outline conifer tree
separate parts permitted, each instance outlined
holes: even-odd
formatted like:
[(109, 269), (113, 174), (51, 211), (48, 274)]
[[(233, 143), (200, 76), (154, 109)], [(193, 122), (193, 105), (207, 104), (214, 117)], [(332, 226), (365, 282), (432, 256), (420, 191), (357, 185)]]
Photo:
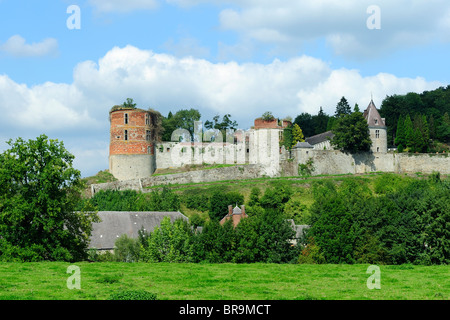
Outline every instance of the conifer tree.
[(412, 146), (413, 148), (414, 133), (413, 124), (409, 114), (408, 114), (405, 119), (404, 125), (405, 139), (405, 147), (411, 148)]
[(299, 142), (305, 142), (303, 133), (301, 129), (298, 125), (299, 124), (294, 124), (292, 131), (292, 146), (294, 146)]
[(338, 104), (337, 103), (335, 114), (336, 117), (339, 118), (352, 113), (350, 106), (348, 103), (347, 99), (344, 97), (342, 97)]
[(395, 143), (399, 149), (403, 150), (403, 149), (406, 145), (405, 126), (405, 121), (401, 115), (400, 116), (397, 123), (397, 128), (396, 132)]
[(425, 116), (418, 114), (416, 114), (414, 120), (413, 137), (412, 146), (415, 152), (427, 152), (428, 150), (429, 138), (429, 133), (428, 124)]

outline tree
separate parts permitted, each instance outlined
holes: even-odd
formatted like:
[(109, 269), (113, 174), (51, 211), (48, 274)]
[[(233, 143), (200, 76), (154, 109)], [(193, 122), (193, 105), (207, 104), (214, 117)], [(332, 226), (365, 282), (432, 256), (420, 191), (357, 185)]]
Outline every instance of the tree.
[(332, 131), (334, 128), (334, 126), (336, 118), (334, 116), (330, 116), (328, 119), (326, 131)]
[(406, 143), (405, 147), (412, 148), (413, 148), (414, 134), (413, 124), (411, 118), (409, 114), (408, 113), (405, 119), (404, 126), (405, 137)]
[(244, 203), (244, 197), (240, 193), (233, 191), (225, 193), (221, 190), (215, 190), (211, 196), (209, 202), (209, 215), (211, 220), (215, 221), (219, 221), (228, 214), (228, 205), (238, 206)]
[(280, 146), (284, 146), (286, 149), (291, 150), (292, 146), (293, 138), (292, 132), (293, 134), (293, 125), (290, 125), (283, 129), (283, 134), (282, 139), (280, 142)]
[(298, 255), (295, 248), (290, 242), (293, 238), (295, 233), (282, 211), (271, 208), (266, 208), (258, 214), (250, 216), (239, 223), (236, 228), (237, 235), (234, 262), (252, 263), (253, 262), (278, 263), (284, 263), (292, 261)]
[(127, 98), (125, 102), (121, 105), (124, 107), (131, 108), (135, 109), (136, 107), (136, 103), (134, 103), (132, 98)]
[(226, 139), (227, 129), (236, 130), (238, 126), (237, 122), (235, 120), (231, 120), (231, 115), (229, 114), (225, 114), (222, 118), (221, 122), (220, 120), (220, 116), (218, 115), (214, 116), (212, 121), (207, 120), (204, 125), (206, 129), (216, 129), (220, 131), (224, 140)]
[(351, 110), (350, 106), (346, 98), (343, 96), (339, 102), (337, 104), (335, 113), (335, 117), (339, 118), (345, 116), (345, 115), (349, 115), (352, 113)]
[(292, 144), (290, 145), (294, 146), (299, 142), (303, 142), (305, 141), (304, 136), (302, 130), (298, 125), (299, 124), (295, 124), (293, 125), (292, 134)]
[(314, 129), (314, 134), (316, 135), (321, 133), (326, 132), (328, 123), (328, 118), (330, 117), (326, 114), (324, 112), (321, 106), (318, 113), (318, 114), (314, 116), (312, 116), (312, 121)]
[(395, 139), (395, 143), (399, 148), (403, 149), (406, 145), (406, 138), (405, 125), (405, 121), (401, 115), (398, 120), (396, 134)]
[(293, 123), (298, 125), (302, 128), (303, 134), (307, 137), (313, 136), (315, 134), (313, 121), (312, 120), (312, 115), (308, 113), (302, 113), (296, 117)]
[(447, 143), (450, 142), (450, 118), (448, 113), (446, 112), (442, 118), (441, 123), (437, 128), (436, 130), (437, 132), (437, 136), (439, 139), (439, 140)]
[(75, 210), (84, 188), (80, 172), (72, 167), (74, 156), (65, 149), (61, 141), (48, 139), (46, 135), (41, 135), (35, 140), (26, 141), (19, 137), (16, 141), (9, 140), (10, 149), (0, 154), (0, 218), (0, 256), (7, 251), (14, 252), (12, 259), (23, 260), (60, 260), (71, 261), (85, 258), (88, 244), (92, 229), (92, 222), (98, 222), (97, 214), (88, 201), (81, 211)]
[(169, 113), (168, 117), (162, 119), (162, 124), (164, 132), (162, 137), (163, 141), (171, 141), (171, 137), (173, 132), (177, 129), (184, 129), (188, 130), (191, 136), (191, 141), (194, 137), (194, 122), (200, 120), (201, 116), (200, 112), (197, 110), (192, 108), (190, 109), (183, 109), (178, 111), (173, 115)]
[(425, 116), (419, 115), (421, 114), (416, 114), (414, 120), (413, 149), (417, 152), (426, 152), (428, 151), (429, 141), (429, 130), (427, 121)]
[(275, 118), (272, 113), (273, 112), (267, 111), (265, 112), (264, 112), (261, 118), (262, 120), (267, 121), (271, 121), (275, 120)]
[(193, 232), (188, 222), (182, 219), (177, 219), (172, 223), (169, 217), (164, 217), (159, 227), (155, 227), (153, 231), (144, 238), (148, 243), (144, 246), (140, 255), (144, 261), (151, 262), (191, 262), (193, 255)]
[(331, 144), (345, 152), (355, 153), (358, 152), (366, 152), (370, 150), (372, 143), (370, 138), (368, 124), (361, 112), (355, 112), (351, 114), (337, 118), (333, 133), (336, 135), (331, 139)]

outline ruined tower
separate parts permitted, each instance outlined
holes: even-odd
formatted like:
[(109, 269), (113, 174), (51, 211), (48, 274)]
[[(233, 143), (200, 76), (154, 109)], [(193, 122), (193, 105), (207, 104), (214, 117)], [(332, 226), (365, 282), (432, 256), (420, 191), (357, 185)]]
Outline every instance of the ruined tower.
[(110, 139), (109, 168), (110, 172), (119, 180), (125, 180), (149, 177), (155, 170), (156, 163), (155, 154), (155, 132), (154, 128), (155, 120), (155, 115), (150, 111), (132, 107), (116, 106), (111, 109), (109, 116), (110, 120)]

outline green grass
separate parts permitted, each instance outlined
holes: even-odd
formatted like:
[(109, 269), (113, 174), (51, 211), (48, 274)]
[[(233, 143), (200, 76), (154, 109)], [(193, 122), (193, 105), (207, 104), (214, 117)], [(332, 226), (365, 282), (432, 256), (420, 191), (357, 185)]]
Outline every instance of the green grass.
[(242, 264), (207, 264), (91, 263), (83, 262), (73, 263), (81, 269), (81, 289), (68, 289), (66, 283), (70, 274), (66, 273), (70, 263), (52, 262), (41, 263), (0, 263), (0, 299), (39, 300), (106, 300), (113, 294), (127, 290), (143, 290), (157, 294), (157, 298), (161, 300), (309, 300), (357, 300), (361, 299), (382, 300), (450, 300), (450, 266), (414, 266), (410, 265), (392, 266), (381, 266), (381, 289), (368, 289), (366, 283), (369, 276), (366, 272), (368, 265), (316, 265)]

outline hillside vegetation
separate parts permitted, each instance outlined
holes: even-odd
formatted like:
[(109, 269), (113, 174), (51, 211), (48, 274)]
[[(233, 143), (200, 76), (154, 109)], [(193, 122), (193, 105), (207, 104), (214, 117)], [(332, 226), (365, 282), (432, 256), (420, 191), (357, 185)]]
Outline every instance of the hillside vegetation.
[[(200, 235), (182, 223), (166, 223), (152, 234), (148, 234), (139, 239), (142, 249), (135, 252), (134, 261), (144, 260), (158, 262), (245, 262), (356, 263), (399, 264), (407, 263), (424, 264), (448, 264), (450, 260), (450, 180), (436, 173), (426, 176), (418, 173), (413, 176), (393, 174), (348, 175), (304, 178), (265, 178), (237, 181), (224, 181), (205, 184), (174, 185), (157, 188), (148, 193), (108, 191), (100, 191), (89, 201), (100, 210), (159, 211), (181, 211), (190, 218), (189, 224), (194, 227), (202, 226), (204, 231)], [(228, 205), (237, 206), (245, 204), (248, 217), (235, 228), (217, 223), (228, 213)], [(285, 219), (292, 219), (297, 225), (309, 225), (307, 232), (297, 246), (284, 246), (293, 236)], [(171, 252), (170, 256), (163, 252)]]

